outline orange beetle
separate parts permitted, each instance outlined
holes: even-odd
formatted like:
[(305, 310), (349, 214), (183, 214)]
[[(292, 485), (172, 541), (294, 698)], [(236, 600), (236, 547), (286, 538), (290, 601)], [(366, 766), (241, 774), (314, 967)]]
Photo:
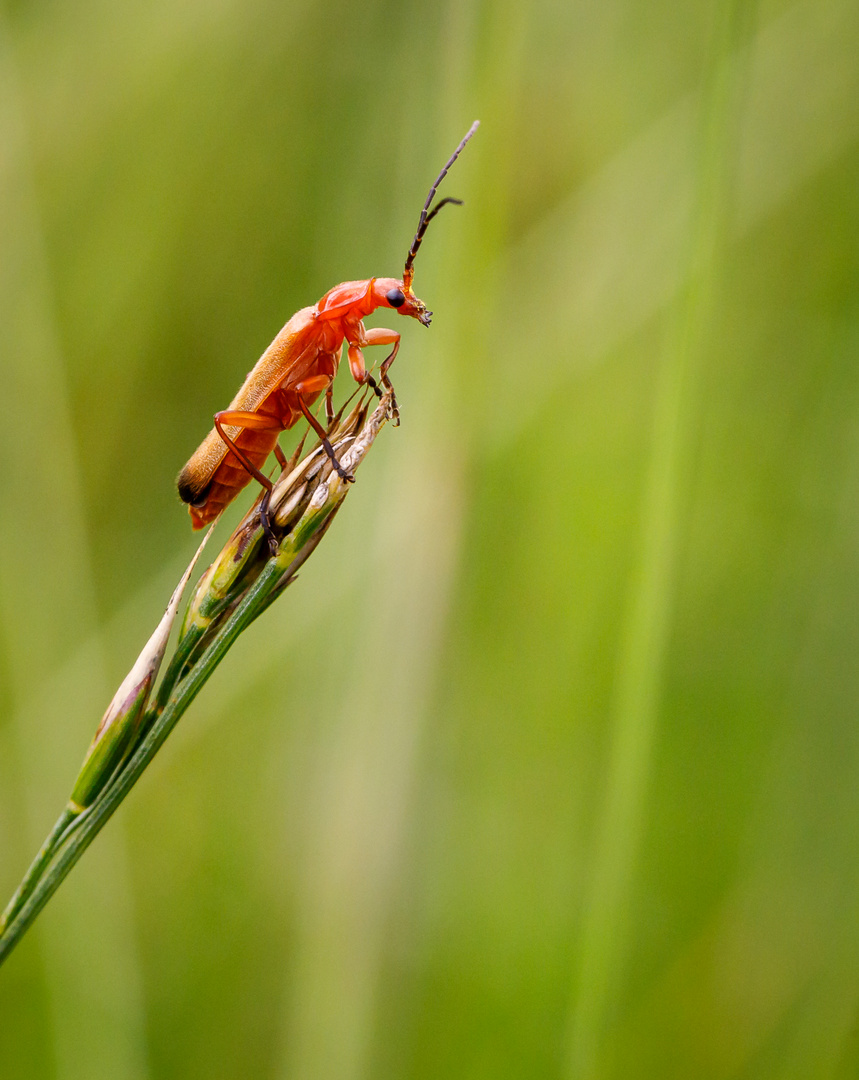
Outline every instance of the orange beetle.
[(333, 288), (314, 306), (300, 309), (285, 325), (251, 371), (227, 410), (214, 414), (214, 428), (182, 469), (177, 482), (180, 496), (188, 505), (194, 529), (199, 529), (215, 519), (253, 477), (267, 490), (259, 512), (272, 549), (275, 545), (267, 513), (272, 483), (260, 470), (273, 449), (282, 465), (285, 461), (277, 443), (280, 432), (292, 427), (302, 415), (314, 429), (341, 477), (352, 480), (337, 460), (324, 429), (309, 408), (325, 390), (328, 425), (333, 419), (331, 383), (337, 370), (342, 346), (346, 341), (350, 372), (359, 385), (369, 385), (381, 398), (381, 389), (365, 367), (362, 348), (372, 345), (392, 345), (392, 350), (380, 367), (380, 382), (392, 391), (387, 372), (399, 349), (400, 333), (382, 328), (366, 330), (362, 320), (378, 308), (392, 308), (429, 326), (431, 313), (412, 291), (413, 262), (429, 222), (445, 203), (461, 203), (458, 199), (444, 198), (430, 211), (437, 188), (479, 125), (475, 121), (432, 186), (420, 216), (418, 229), (407, 256), (402, 279), (380, 278), (342, 283)]

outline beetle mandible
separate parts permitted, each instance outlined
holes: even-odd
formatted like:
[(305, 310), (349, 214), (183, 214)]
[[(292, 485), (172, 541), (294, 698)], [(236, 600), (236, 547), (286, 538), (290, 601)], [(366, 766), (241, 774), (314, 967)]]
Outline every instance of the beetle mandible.
[(420, 215), (418, 228), (406, 258), (402, 280), (379, 278), (341, 283), (325, 294), (315, 306), (302, 308), (288, 321), (248, 375), (228, 409), (215, 414), (214, 427), (181, 471), (177, 483), (180, 496), (188, 505), (194, 529), (200, 529), (215, 519), (253, 477), (266, 489), (259, 512), (271, 549), (277, 546), (268, 519), (268, 500), (273, 484), (260, 470), (273, 449), (282, 466), (285, 460), (277, 444), (279, 434), (292, 426), (303, 416), (314, 430), (343, 480), (354, 479), (341, 467), (323, 427), (309, 409), (324, 390), (329, 427), (333, 419), (332, 386), (345, 340), (351, 375), (359, 385), (369, 385), (380, 398), (383, 392), (366, 368), (362, 349), (376, 344), (393, 346), (380, 368), (379, 382), (393, 393), (387, 373), (399, 349), (400, 333), (386, 328), (365, 329), (362, 320), (378, 308), (389, 308), (429, 326), (432, 313), (412, 291), (414, 259), (430, 221), (446, 203), (461, 204), (461, 200), (446, 197), (430, 208), (440, 183), (479, 125), (476, 120), (435, 180)]

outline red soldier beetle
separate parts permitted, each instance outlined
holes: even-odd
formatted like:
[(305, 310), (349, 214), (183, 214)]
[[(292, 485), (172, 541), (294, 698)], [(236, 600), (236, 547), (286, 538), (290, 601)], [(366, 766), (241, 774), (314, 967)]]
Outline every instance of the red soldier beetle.
[[(332, 384), (345, 340), (351, 375), (360, 386), (368, 385), (381, 398), (382, 390), (365, 366), (362, 349), (374, 345), (392, 345), (392, 350), (380, 367), (379, 383), (394, 394), (387, 374), (400, 346), (400, 333), (386, 328), (364, 329), (363, 320), (378, 308), (394, 309), (429, 326), (432, 313), (412, 291), (414, 260), (430, 221), (448, 203), (461, 204), (461, 200), (446, 197), (430, 208), (441, 182), (479, 125), (475, 121), (434, 182), (421, 212), (418, 228), (406, 258), (402, 280), (383, 278), (345, 282), (333, 288), (314, 306), (301, 309), (288, 321), (248, 375), (228, 409), (214, 415), (215, 426), (184, 467), (177, 480), (180, 497), (188, 504), (194, 530), (208, 525), (254, 477), (265, 489), (259, 513), (272, 552), (277, 546), (268, 517), (268, 502), (273, 484), (260, 470), (273, 450), (283, 468), (286, 460), (278, 444), (278, 435), (304, 417), (316, 433), (339, 475), (345, 480), (354, 480), (338, 462), (325, 430), (309, 409), (322, 392), (326, 394), (326, 416), (329, 426), (333, 422)], [(394, 403), (394, 420), (399, 420)]]

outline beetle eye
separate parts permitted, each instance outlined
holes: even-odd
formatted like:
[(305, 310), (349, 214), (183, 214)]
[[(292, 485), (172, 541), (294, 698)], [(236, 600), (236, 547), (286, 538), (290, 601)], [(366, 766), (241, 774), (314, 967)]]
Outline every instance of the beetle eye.
[(392, 308), (400, 308), (405, 302), (405, 294), (398, 288), (394, 288), (386, 293), (386, 299)]

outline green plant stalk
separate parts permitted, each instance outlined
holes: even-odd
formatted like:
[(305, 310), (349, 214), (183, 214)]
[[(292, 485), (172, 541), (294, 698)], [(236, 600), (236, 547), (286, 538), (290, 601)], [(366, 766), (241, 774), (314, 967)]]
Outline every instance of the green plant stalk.
[(136, 743), (152, 686), (157, 676), (183, 592), (212, 530), (200, 546), (173, 593), (164, 615), (109, 705), (98, 727), (88, 750), (67, 804), (0, 918), (0, 935), (14, 918), (40, 879), (76, 818), (97, 799), (98, 795), (115, 774)]
[[(63, 811), (34, 859), (3, 913), (4, 931), (14, 922), (15, 917), (25, 904), (27, 897), (33, 892), (38, 881), (44, 874), (60, 844), (64, 833), (79, 814), (68, 805)], [(0, 957), (2, 957), (2, 937), (0, 937)]]
[[(83, 808), (70, 803), (61, 815), (4, 914), (5, 923), (0, 924), (0, 965), (17, 943), (146, 768), (189, 705), (238, 636), (283, 591), (323, 537), (350, 487), (333, 471), (321, 478), (292, 531), (282, 540), (276, 556), (269, 559), (221, 624), (216, 626), (211, 640), (187, 672), (181, 670), (190, 649), (181, 639), (166, 675), (168, 700), (163, 704), (160, 694), (145, 713), (139, 727), (140, 739), (117, 769), (113, 758), (91, 805)], [(383, 401), (366, 423), (366, 414), (357, 408), (350, 419), (362, 430), (341, 459), (347, 468), (356, 468), (389, 416), (389, 405)], [(231, 553), (235, 538), (256, 513), (253, 509), (223, 550)], [(192, 639), (190, 651), (201, 644), (201, 635), (195, 631), (185, 635)], [(191, 607), (199, 600), (199, 586), (191, 600)], [(184, 628), (187, 632), (190, 623), (186, 616)]]
[[(272, 563), (267, 566), (221, 631), (177, 690), (114, 782), (105, 790), (100, 799), (71, 822), (73, 827), (70, 837), (60, 827), (63, 817), (52, 832), (53, 843), (40, 863), (42, 870), (64, 841), (68, 841), (9, 923), (0, 939), (0, 964), (4, 960), (137, 781), (222, 658), (239, 635), (255, 617), (257, 605), (279, 581), (282, 571)], [(64, 828), (67, 832), (70, 819), (66, 819)]]

